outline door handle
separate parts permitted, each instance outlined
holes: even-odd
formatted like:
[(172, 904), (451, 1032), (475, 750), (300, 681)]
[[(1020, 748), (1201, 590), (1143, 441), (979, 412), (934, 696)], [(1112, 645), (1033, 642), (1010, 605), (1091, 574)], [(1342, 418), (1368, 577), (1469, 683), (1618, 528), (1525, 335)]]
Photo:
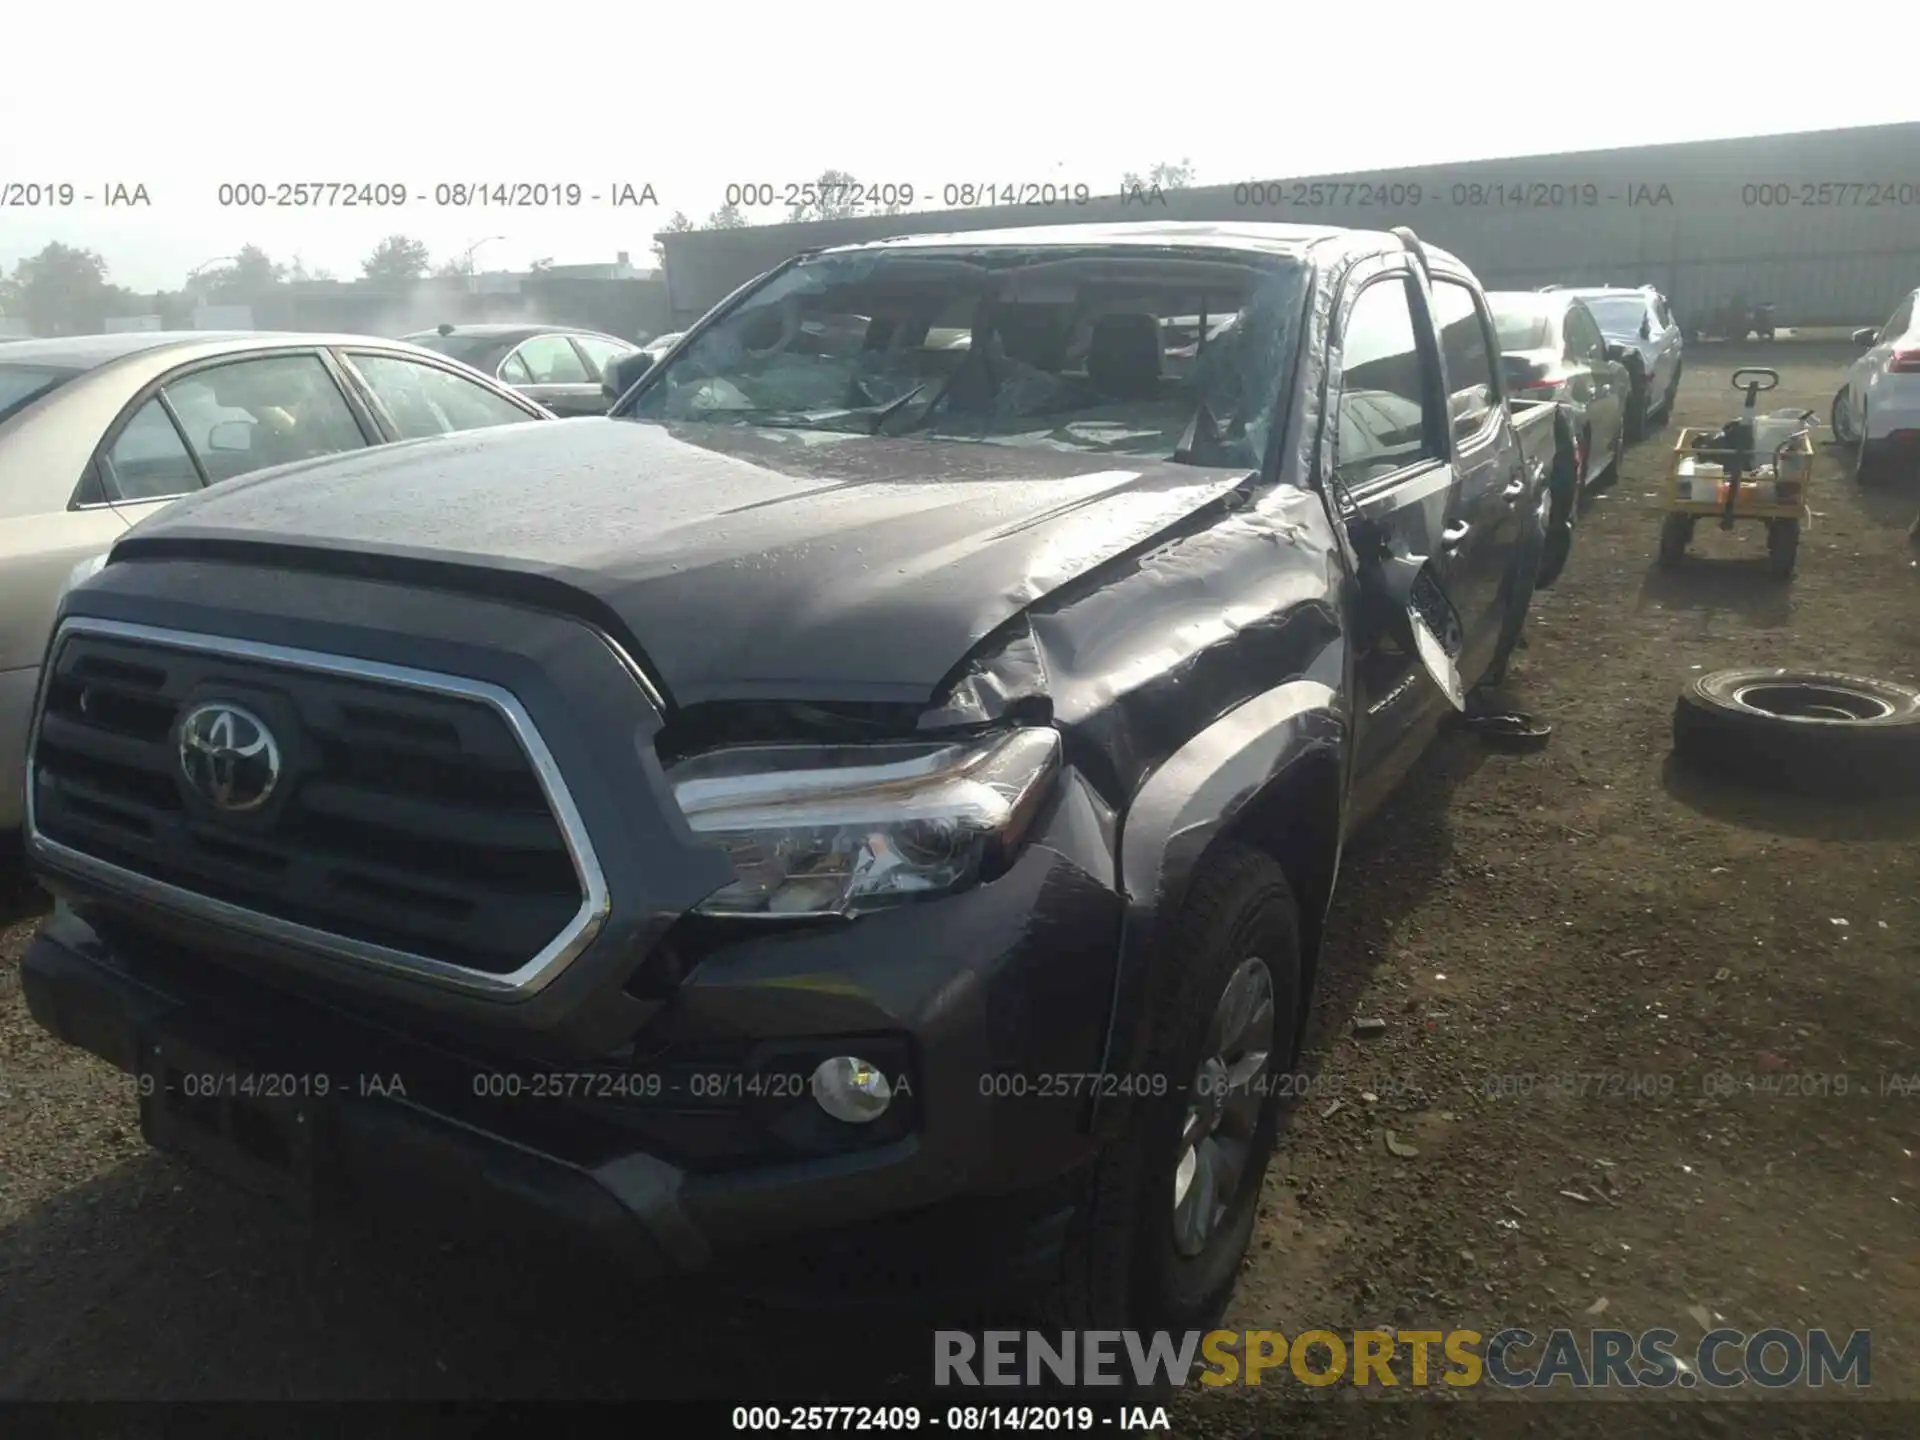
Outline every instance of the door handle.
[(1453, 550), (1458, 548), (1471, 530), (1471, 525), (1464, 521), (1456, 521), (1446, 526), (1443, 530), (1441, 540), (1444, 549)]
[(1504, 496), (1510, 501), (1515, 501), (1522, 496), (1526, 488), (1526, 481), (1524, 475), (1516, 474), (1510, 480), (1504, 490)]

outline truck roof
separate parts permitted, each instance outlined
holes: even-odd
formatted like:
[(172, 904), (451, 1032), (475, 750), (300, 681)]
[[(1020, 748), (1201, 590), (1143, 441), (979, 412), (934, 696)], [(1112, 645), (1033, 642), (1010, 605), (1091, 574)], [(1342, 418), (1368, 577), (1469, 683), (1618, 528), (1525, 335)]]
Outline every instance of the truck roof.
[[(1048, 248), (1128, 246), (1218, 249), (1227, 252), (1253, 252), (1299, 258), (1318, 246), (1341, 247), (1361, 237), (1393, 246), (1398, 243), (1389, 232), (1329, 226), (1231, 221), (1189, 221), (1161, 220), (1129, 223), (1086, 223), (908, 235), (824, 248), (816, 254), (840, 254), (879, 250), (976, 248), (981, 247)], [(1428, 255), (1459, 263), (1454, 256), (1429, 245)]]

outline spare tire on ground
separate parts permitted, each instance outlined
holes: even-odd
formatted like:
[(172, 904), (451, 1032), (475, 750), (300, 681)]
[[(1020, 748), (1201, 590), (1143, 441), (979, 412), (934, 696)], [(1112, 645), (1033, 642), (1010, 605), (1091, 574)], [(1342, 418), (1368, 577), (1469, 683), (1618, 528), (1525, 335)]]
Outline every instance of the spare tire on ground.
[(1735, 669), (1696, 677), (1681, 693), (1674, 715), (1674, 754), (1700, 771), (1756, 786), (1848, 797), (1920, 792), (1920, 690), (1879, 679), (1834, 673), (1773, 669)]

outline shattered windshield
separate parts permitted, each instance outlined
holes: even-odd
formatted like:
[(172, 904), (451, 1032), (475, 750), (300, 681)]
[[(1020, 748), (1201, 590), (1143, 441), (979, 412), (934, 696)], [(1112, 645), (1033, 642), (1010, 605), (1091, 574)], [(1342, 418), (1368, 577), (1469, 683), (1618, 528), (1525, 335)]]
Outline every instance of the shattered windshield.
[(1621, 338), (1637, 336), (1641, 323), (1647, 318), (1648, 306), (1645, 298), (1637, 296), (1584, 296), (1585, 303), (1596, 319), (1603, 333), (1610, 338)]
[(865, 436), (896, 435), (1182, 460), (1193, 464), (1259, 468), (1289, 384), (1308, 271), (1290, 257), (1227, 253), (1007, 247), (829, 255), (788, 268), (707, 329), (634, 400), (625, 415), (639, 420), (738, 424)]

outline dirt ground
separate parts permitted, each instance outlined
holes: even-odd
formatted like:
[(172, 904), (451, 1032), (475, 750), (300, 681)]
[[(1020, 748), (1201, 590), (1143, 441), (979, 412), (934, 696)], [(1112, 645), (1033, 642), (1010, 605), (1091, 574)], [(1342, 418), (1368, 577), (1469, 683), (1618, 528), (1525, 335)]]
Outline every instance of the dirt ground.
[[(1920, 812), (1909, 804), (1841, 809), (1762, 799), (1673, 774), (1668, 755), (1673, 696), (1691, 673), (1733, 666), (1800, 663), (1920, 682), (1920, 551), (1906, 541), (1920, 491), (1861, 492), (1834, 451), (1819, 460), (1813, 522), (1790, 586), (1764, 575), (1760, 529), (1698, 531), (1699, 560), (1671, 576), (1653, 569), (1657, 521), (1642, 508), (1666, 461), (1672, 430), (1628, 452), (1623, 478), (1584, 516), (1567, 575), (1538, 601), (1509, 692), (1557, 729), (1545, 752), (1513, 756), (1449, 735), (1350, 853), (1329, 934), (1332, 961), (1306, 1066), (1316, 1077), (1269, 1176), (1262, 1220), (1228, 1325), (1264, 1329), (1670, 1327), (1687, 1343), (1713, 1326), (1872, 1329), (1873, 1396), (1920, 1400)], [(893, 1362), (874, 1364), (876, 1330), (766, 1312), (692, 1292), (644, 1292), (592, 1267), (537, 1266), (507, 1251), (420, 1247), (357, 1230), (302, 1241), (276, 1216), (144, 1148), (124, 1083), (42, 1035), (25, 1015), (15, 964), (43, 906), (20, 885), (0, 901), (0, 1397), (161, 1399), (736, 1395), (751, 1387), (739, 1358), (843, 1377), (842, 1402), (883, 1398)], [(1848, 352), (1823, 345), (1698, 347), (1686, 372), (1675, 423), (1717, 423), (1731, 410), (1734, 362), (1781, 365), (1775, 402), (1827, 408)], [(1291, 1383), (1180, 1397), (1177, 1434), (1255, 1435), (1308, 1390)], [(1431, 1434), (1415, 1413), (1478, 1408), (1366, 1405), (1371, 1428)], [(1356, 1413), (1346, 1387), (1319, 1395), (1322, 1421)], [(1384, 1018), (1384, 1037), (1353, 1039), (1354, 1017)], [(1649, 1410), (1615, 1434), (1651, 1432)]]

